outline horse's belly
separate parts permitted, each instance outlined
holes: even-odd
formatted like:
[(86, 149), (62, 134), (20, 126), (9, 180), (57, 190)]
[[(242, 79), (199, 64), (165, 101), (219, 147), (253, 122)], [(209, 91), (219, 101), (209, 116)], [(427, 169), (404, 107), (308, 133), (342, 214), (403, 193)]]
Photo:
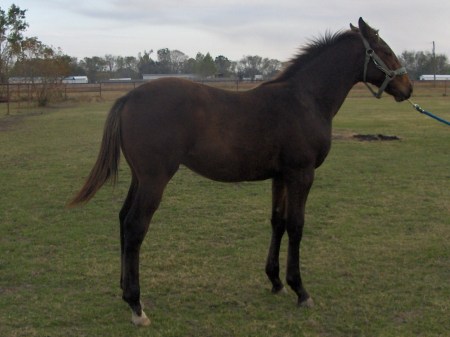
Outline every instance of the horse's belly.
[(263, 180), (271, 178), (276, 174), (276, 165), (274, 165), (274, 161), (261, 158), (256, 158), (253, 156), (244, 157), (238, 156), (221, 156), (204, 154), (200, 157), (194, 156), (188, 156), (182, 164), (199, 174), (213, 180), (225, 182), (253, 181), (258, 180)]

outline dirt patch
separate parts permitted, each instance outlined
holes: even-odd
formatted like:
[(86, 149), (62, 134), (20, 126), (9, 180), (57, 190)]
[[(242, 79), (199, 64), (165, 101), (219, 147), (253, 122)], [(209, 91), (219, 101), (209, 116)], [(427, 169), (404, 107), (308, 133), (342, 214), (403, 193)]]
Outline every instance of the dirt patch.
[(11, 129), (20, 122), (23, 118), (22, 116), (7, 116), (5, 117), (0, 119), (0, 132), (7, 131)]
[(44, 113), (40, 112), (29, 112), (27, 113), (15, 115), (8, 115), (1, 118), (0, 119), (0, 132), (8, 131), (14, 128), (22, 122), (26, 117), (42, 115)]
[(357, 134), (352, 136), (354, 137), (352, 138), (362, 141), (389, 141), (400, 140), (400, 138), (394, 135), (394, 136), (379, 134), (373, 135), (375, 134)]
[(336, 132), (338, 133), (333, 133), (333, 137), (332, 135), (333, 140), (348, 140), (369, 141), (391, 141), (400, 140), (402, 139), (397, 136), (393, 135), (373, 134), (355, 134), (348, 132)]

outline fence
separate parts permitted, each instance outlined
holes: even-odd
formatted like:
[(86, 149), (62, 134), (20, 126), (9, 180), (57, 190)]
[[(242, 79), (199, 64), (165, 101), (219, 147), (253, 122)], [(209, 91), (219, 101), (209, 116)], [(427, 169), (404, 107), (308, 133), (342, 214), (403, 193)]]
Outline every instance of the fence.
[[(113, 99), (147, 82), (142, 80), (134, 81), (115, 81), (103, 82), (92, 84), (83, 84), (77, 83), (73, 84), (57, 83), (59, 84), (39, 83), (18, 83), (0, 84), (0, 103), (7, 103), (7, 114), (9, 114), (10, 108), (10, 104), (14, 104), (16, 108), (36, 106), (41, 102), (46, 104), (47, 100), (53, 101), (74, 100), (88, 100), (92, 98), (109, 99)], [(247, 90), (259, 84), (259, 82), (252, 82), (221, 79), (219, 80), (206, 80), (200, 82), (213, 86), (231, 90)]]
[[(104, 82), (92, 84), (38, 84), (26, 83), (0, 84), (0, 103), (7, 103), (7, 114), (9, 114), (11, 104), (14, 104), (16, 108), (37, 106), (41, 99), (49, 99), (54, 101), (75, 100), (89, 100), (93, 98), (107, 99), (114, 99), (127, 92), (147, 82), (142, 81), (124, 81)], [(414, 81), (414, 96), (447, 96), (448, 92), (448, 81)], [(251, 82), (221, 79), (212, 81), (203, 81), (204, 84), (225, 89), (238, 91), (243, 90), (247, 90), (256, 86), (261, 82)], [(362, 84), (358, 84), (353, 89), (351, 93), (351, 97), (361, 97), (370, 96), (369, 90)], [(43, 98), (44, 90), (46, 96)]]

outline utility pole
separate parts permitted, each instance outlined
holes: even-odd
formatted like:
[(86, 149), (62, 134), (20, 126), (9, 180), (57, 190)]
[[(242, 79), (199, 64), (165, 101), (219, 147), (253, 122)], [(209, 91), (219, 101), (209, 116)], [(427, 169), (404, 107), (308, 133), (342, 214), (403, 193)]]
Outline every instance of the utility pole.
[(435, 45), (435, 41), (431, 42), (433, 43), (432, 54), (433, 62), (433, 66), (434, 82), (434, 86), (436, 86), (436, 67), (437, 69), (436, 62)]

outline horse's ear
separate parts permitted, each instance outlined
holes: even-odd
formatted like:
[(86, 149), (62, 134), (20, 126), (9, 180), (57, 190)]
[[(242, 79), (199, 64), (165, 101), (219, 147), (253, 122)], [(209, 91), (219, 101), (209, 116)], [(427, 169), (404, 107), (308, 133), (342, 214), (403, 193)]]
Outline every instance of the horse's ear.
[(361, 17), (358, 22), (359, 28), (363, 36), (369, 40), (374, 39), (378, 39), (378, 31), (371, 28)]
[(355, 27), (354, 25), (350, 23), (350, 25), (351, 31), (359, 33), (360, 32), (359, 28)]

